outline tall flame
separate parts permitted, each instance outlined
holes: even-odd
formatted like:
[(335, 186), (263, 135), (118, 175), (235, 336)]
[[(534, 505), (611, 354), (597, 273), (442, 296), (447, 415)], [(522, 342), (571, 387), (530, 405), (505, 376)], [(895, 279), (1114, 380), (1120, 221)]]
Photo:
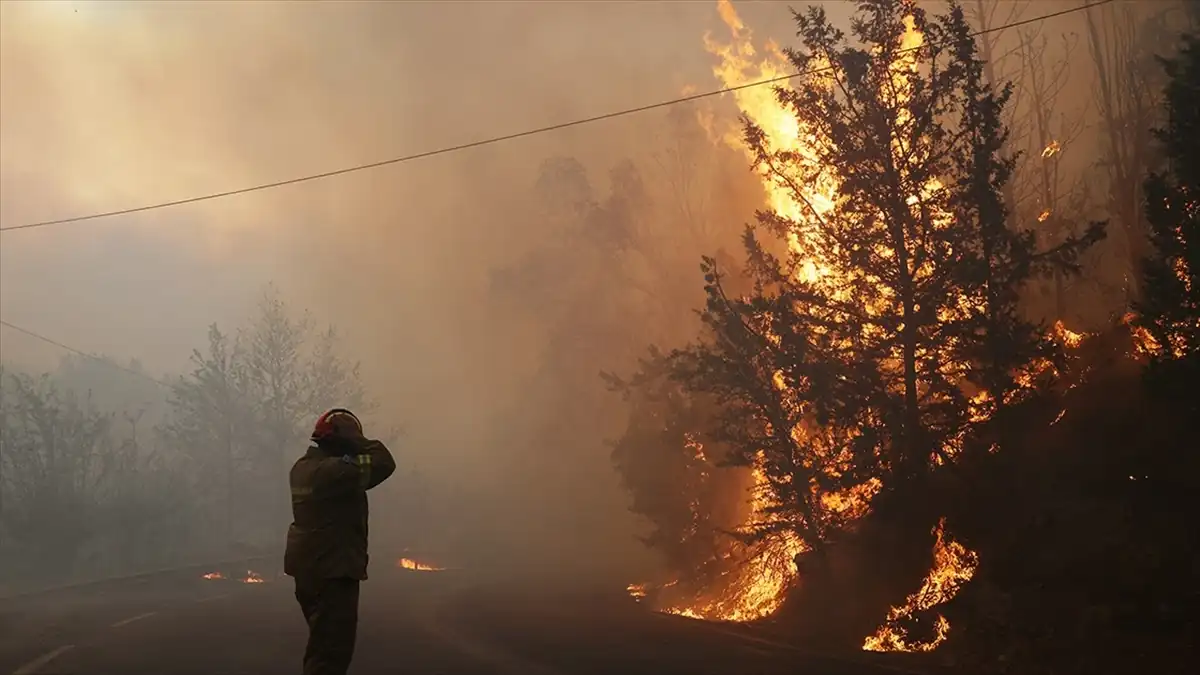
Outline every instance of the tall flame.
[[(794, 68), (775, 42), (767, 41), (764, 53), (759, 54), (752, 41), (752, 33), (740, 20), (730, 0), (718, 0), (718, 12), (731, 33), (731, 40), (727, 45), (714, 40), (710, 33), (703, 36), (706, 49), (721, 60), (713, 69), (715, 77), (728, 89), (772, 79), (780, 87), (787, 87), (786, 77), (792, 74)], [(802, 126), (795, 113), (779, 103), (773, 86), (758, 86), (738, 89), (732, 93), (739, 110), (763, 131), (769, 148), (796, 154), (797, 162), (815, 166), (818, 160), (815, 134)], [(803, 254), (803, 234), (833, 208), (838, 183), (830, 172), (818, 172), (824, 179), (806, 187), (804, 195), (796, 195), (791, 187), (772, 178), (765, 168), (759, 168), (770, 210), (796, 223), (796, 231), (789, 234), (789, 244), (795, 252)], [(752, 161), (756, 158), (744, 142), (738, 125), (730, 125), (722, 136), (726, 143), (745, 152)], [(798, 272), (812, 279), (821, 272), (815, 261), (807, 261)]]

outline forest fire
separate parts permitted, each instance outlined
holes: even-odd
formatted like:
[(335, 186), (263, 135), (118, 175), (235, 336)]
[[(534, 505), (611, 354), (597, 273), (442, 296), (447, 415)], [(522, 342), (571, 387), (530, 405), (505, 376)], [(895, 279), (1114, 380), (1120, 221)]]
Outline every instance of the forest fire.
[(935, 527), (934, 565), (919, 591), (909, 596), (905, 604), (900, 607), (893, 607), (884, 623), (875, 634), (864, 640), (863, 649), (870, 651), (931, 651), (944, 641), (950, 627), (945, 617), (939, 614), (934, 621), (932, 637), (923, 641), (909, 638), (905, 625), (917, 618), (917, 613), (927, 611), (952, 599), (973, 576), (978, 565), (978, 556), (959, 543), (949, 539), (944, 530), (944, 519)]
[(444, 568), (416, 561), (406, 557), (400, 557), (396, 563), (397, 568), (415, 571), (444, 571)]
[[(963, 458), (985, 458), (1008, 445), (994, 423), (1041, 392), (1063, 391), (1083, 373), (1060, 370), (1092, 335), (1017, 319), (1026, 308), (1022, 288), (1039, 275), (1028, 262), (1047, 255), (1036, 239), (1014, 236), (995, 177), (1008, 174), (991, 155), (1004, 143), (999, 101), (966, 46), (973, 38), (961, 14), (947, 25), (929, 21), (912, 4), (895, 3), (852, 29), (873, 51), (848, 47), (818, 11), (797, 19), (805, 50), (783, 53), (773, 42), (758, 50), (729, 0), (718, 0), (719, 14), (731, 36), (724, 42), (705, 34), (705, 48), (718, 59), (713, 74), (730, 92), (744, 123), (740, 129), (717, 126), (704, 111), (700, 125), (717, 141), (744, 151), (761, 181), (764, 207), (745, 234), (746, 264), (705, 258), (706, 328), (699, 344), (661, 360), (699, 402), (677, 414), (672, 428), (645, 422), (647, 433), (669, 438), (671, 481), (683, 489), (683, 499), (646, 498), (638, 512), (655, 518), (654, 546), (660, 546), (677, 578), (668, 585), (631, 584), (627, 593), (658, 611), (704, 620), (746, 622), (774, 615), (805, 570), (816, 589), (830, 572), (803, 557), (829, 547), (857, 555), (839, 534), (879, 535), (855, 524), (867, 516), (886, 481), (900, 500), (920, 500), (901, 489)], [(889, 611), (873, 635), (853, 638), (867, 651), (931, 652), (946, 640), (951, 624), (936, 608), (951, 600), (975, 575), (980, 555), (952, 538), (942, 517), (934, 528), (933, 564), (917, 591)], [(978, 126), (970, 160), (940, 162), (958, 147), (938, 133), (924, 133), (921, 118), (963, 88), (962, 103), (945, 104), (947, 121)], [(1126, 320), (1140, 356), (1181, 353), (1173, 338)], [(1064, 270), (1104, 233), (1092, 228), (1055, 246)], [(1071, 213), (1045, 199), (1021, 217), (1059, 227)], [(739, 478), (722, 485), (695, 467), (727, 455)], [(1068, 141), (1052, 141), (1032, 154), (1038, 165), (1053, 165)], [(710, 493), (735, 494), (743, 509), (732, 515)], [(707, 406), (718, 409), (716, 433), (702, 438)], [(960, 80), (944, 75), (943, 61), (968, 65)], [(1191, 278), (1177, 263), (1171, 270), (1187, 292)], [(1065, 406), (1049, 409), (1055, 426), (1069, 414)], [(1075, 411), (1062, 428), (1071, 433), (1083, 411)], [(960, 51), (944, 49), (946, 35), (956, 35)], [(722, 282), (739, 274), (755, 283)], [(797, 594), (802, 607), (818, 595)], [(915, 575), (895, 597), (917, 586)], [(766, 80), (777, 86), (746, 86)]]
[(203, 575), (202, 574), (202, 578), (206, 580), (223, 580), (226, 578), (222, 573), (218, 572), (211, 572)]
[(251, 570), (247, 570), (246, 575), (241, 581), (246, 584), (258, 584), (265, 583), (265, 579), (259, 574)]

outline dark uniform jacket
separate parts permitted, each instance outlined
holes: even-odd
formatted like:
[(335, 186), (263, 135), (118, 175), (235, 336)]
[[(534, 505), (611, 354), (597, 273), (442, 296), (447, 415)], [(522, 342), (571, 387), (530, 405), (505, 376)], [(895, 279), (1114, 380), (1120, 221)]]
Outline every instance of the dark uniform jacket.
[(368, 561), (368, 503), (366, 491), (385, 481), (396, 469), (395, 460), (381, 441), (362, 439), (348, 442), (333, 452), (315, 445), (291, 467), (290, 478), (293, 520), (288, 532), (284, 566), (285, 573), (298, 579), (347, 578), (365, 580)]

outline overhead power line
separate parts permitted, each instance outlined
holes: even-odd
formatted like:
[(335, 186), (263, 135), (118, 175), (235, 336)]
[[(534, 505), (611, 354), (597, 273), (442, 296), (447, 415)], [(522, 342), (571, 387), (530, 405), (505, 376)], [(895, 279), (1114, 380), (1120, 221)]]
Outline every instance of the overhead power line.
[[(831, 71), (834, 66), (824, 66), (790, 74), (705, 92), (561, 123), (393, 158), (294, 178), (192, 197), (94, 214), (1, 227), (0, 232), (39, 228), (143, 212), (216, 199), (318, 180), (427, 158), (523, 138), (645, 112), (747, 89), (783, 82), (800, 76)], [(1086, 4), (1017, 21), (975, 32), (970, 35), (976, 37), (1043, 21), (1109, 4), (1117, 0), (1096, 0)], [(899, 52), (918, 50), (924, 47), (912, 47)]]
[(158, 385), (171, 388), (171, 384), (140, 371), (125, 367), (111, 360), (88, 353), (7, 321), (0, 318), (0, 325), (66, 351), (88, 359), (102, 363), (110, 367), (148, 380)]

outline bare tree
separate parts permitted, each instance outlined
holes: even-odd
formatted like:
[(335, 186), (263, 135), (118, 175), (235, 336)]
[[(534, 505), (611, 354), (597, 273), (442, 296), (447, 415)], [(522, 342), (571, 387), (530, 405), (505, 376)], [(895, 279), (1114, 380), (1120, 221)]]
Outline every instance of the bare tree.
[(251, 422), (245, 398), (246, 375), (239, 347), (214, 324), (209, 328), (207, 352), (193, 351), (192, 362), (195, 366), (191, 374), (180, 378), (172, 389), (170, 418), (158, 431), (164, 442), (188, 457), (192, 490), (204, 502), (210, 518), (222, 513), (222, 532), (226, 549), (232, 548), (235, 538), (235, 474), (243, 456), (245, 439), (249, 437), (246, 429)]
[(194, 486), (205, 501), (204, 512), (232, 553), (241, 553), (277, 536), (280, 524), (288, 520), (287, 467), (302, 451), (309, 426), (318, 413), (333, 406), (345, 406), (365, 415), (374, 410), (359, 379), (359, 367), (338, 354), (338, 333), (331, 327), (318, 333), (307, 313), (294, 314), (273, 285), (265, 291), (249, 324), (232, 338), (214, 325), (209, 330), (207, 350), (193, 352), (194, 370), (174, 384), (169, 421), (160, 428), (163, 439), (189, 457)]
[[(1085, 129), (1083, 109), (1065, 113), (1060, 110), (1060, 98), (1070, 79), (1070, 65), (1078, 40), (1067, 34), (1061, 34), (1061, 51), (1051, 60), (1050, 41), (1039, 26), (1020, 31), (1017, 53), (1021, 64), (1021, 79), (1026, 96), (1029, 132), (1013, 182), (1018, 196), (1013, 205), (1022, 223), (1033, 228), (1039, 243), (1044, 249), (1050, 249), (1077, 234), (1085, 196), (1081, 180), (1069, 181), (1059, 170), (1061, 154), (1081, 137)], [(1067, 277), (1062, 270), (1054, 270), (1052, 277), (1053, 317), (1060, 320), (1067, 315)]]
[[(1026, 14), (1030, 4), (1028, 0), (1018, 0), (1011, 2), (1001, 2), (997, 0), (974, 0), (973, 4), (964, 7), (969, 19), (978, 32), (977, 41), (986, 79), (990, 86), (998, 91), (1011, 85), (1011, 96), (1009, 105), (1004, 112), (1003, 122), (1009, 131), (1005, 151), (1010, 156), (1017, 154), (1015, 149), (1029, 136), (1029, 126), (1023, 103), (1026, 94), (1022, 76), (1023, 64), (1015, 62), (1014, 56), (1019, 56), (1018, 47), (1007, 45), (1015, 30), (1005, 27), (1022, 19)], [(1004, 186), (1002, 194), (1009, 209), (1009, 227), (1016, 227), (1020, 197), (1018, 193), (1018, 180), (1013, 180)]]
[(1114, 3), (1085, 9), (1089, 53), (1095, 69), (1094, 101), (1102, 123), (1102, 156), (1100, 167), (1106, 185), (1107, 205), (1116, 233), (1114, 240), (1122, 265), (1124, 298), (1127, 304), (1140, 295), (1138, 267), (1148, 252), (1147, 233), (1142, 209), (1143, 197), (1142, 178), (1151, 167), (1153, 159), (1153, 140), (1151, 131), (1159, 121), (1157, 101), (1162, 87), (1161, 72), (1154, 60), (1154, 53), (1175, 40), (1165, 22), (1173, 8), (1164, 3)]
[(247, 431), (254, 450), (248, 460), (254, 475), (275, 489), (257, 489), (254, 493), (270, 497), (270, 502), (256, 504), (268, 515), (264, 525), (270, 532), (279, 523), (287, 522), (290, 502), (285, 475), (288, 466), (303, 446), (309, 424), (324, 409), (333, 405), (351, 407), (362, 415), (372, 410), (358, 376), (359, 366), (344, 360), (337, 352), (337, 332), (331, 328), (315, 334), (313, 321), (307, 312), (293, 313), (273, 284), (263, 293), (250, 324), (239, 333), (245, 388), (245, 399), (254, 410), (254, 424)]

